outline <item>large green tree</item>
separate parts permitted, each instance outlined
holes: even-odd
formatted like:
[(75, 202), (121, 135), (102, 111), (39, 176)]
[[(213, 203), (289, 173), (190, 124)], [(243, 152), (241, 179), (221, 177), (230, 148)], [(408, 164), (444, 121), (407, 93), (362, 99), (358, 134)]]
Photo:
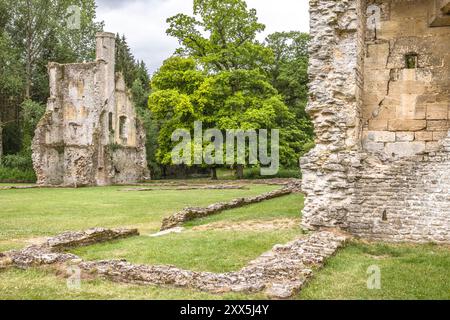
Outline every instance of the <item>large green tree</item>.
[(8, 114), (10, 111), (12, 105), (17, 104), (23, 88), (23, 73), (21, 72), (21, 68), (19, 51), (12, 45), (12, 41), (10, 36), (5, 29), (11, 14), (8, 10), (5, 0), (0, 0), (0, 165), (3, 154), (3, 132), (4, 128), (10, 121)]
[[(158, 121), (159, 127), (157, 159), (163, 164), (172, 164), (172, 151), (177, 143), (171, 140), (172, 134), (177, 129), (187, 129), (193, 138), (194, 122), (201, 121), (203, 125), (203, 130), (215, 128), (219, 129), (225, 138), (225, 131), (229, 129), (240, 129), (244, 130), (259, 129), (274, 129), (288, 127), (293, 121), (293, 115), (284, 103), (282, 98), (264, 75), (257, 70), (247, 70), (241, 69), (221, 72), (214, 74), (207, 73), (198, 66), (193, 58), (185, 58), (176, 56), (167, 60), (154, 76), (151, 83), (153, 91), (149, 99), (149, 106)], [(280, 150), (285, 161), (295, 161), (295, 154), (289, 145), (286, 135), (281, 134)], [(210, 165), (212, 172), (212, 177), (215, 177), (216, 165)], [(239, 177), (242, 177), (241, 166), (237, 169)], [(204, 142), (207, 146), (210, 142)]]
[(158, 132), (156, 159), (162, 165), (172, 165), (171, 152), (176, 143), (171, 141), (171, 137), (173, 132), (178, 129), (186, 129), (192, 132), (194, 122), (202, 119), (202, 110), (199, 109), (199, 105), (195, 101), (195, 94), (204, 81), (206, 76), (204, 71), (199, 70), (193, 58), (184, 58), (175, 56), (166, 60), (163, 65), (154, 75), (151, 82), (152, 93), (149, 98), (148, 104), (154, 118), (157, 122)]
[(290, 32), (277, 32), (272, 34), (267, 37), (266, 42), (267, 47), (271, 49), (274, 55), (274, 63), (269, 66), (268, 71), (272, 84), (282, 96), (289, 109), (295, 116), (294, 122), (283, 132), (289, 136), (290, 144), (296, 154), (301, 155), (309, 150), (313, 145), (313, 126), (311, 121), (305, 110), (308, 99), (308, 64), (309, 58), (308, 53), (309, 35), (298, 31), (292, 31)]
[[(177, 38), (181, 46), (175, 54), (191, 58), (198, 64), (196, 68), (205, 71), (207, 76), (195, 94), (188, 95), (189, 99), (180, 99), (176, 101), (195, 111), (193, 116), (201, 118), (208, 127), (213, 125), (220, 129), (267, 129), (280, 128), (280, 150), (282, 163), (287, 166), (296, 166), (300, 155), (311, 141), (311, 129), (310, 122), (304, 111), (307, 91), (307, 74), (306, 69), (308, 58), (306, 51), (307, 36), (296, 32), (275, 34), (269, 37), (265, 44), (257, 42), (257, 35), (265, 29), (264, 25), (258, 22), (256, 10), (248, 8), (244, 0), (193, 0), (193, 16), (179, 14), (168, 19), (169, 27), (166, 33)], [(174, 85), (171, 95), (179, 94), (179, 85)], [(242, 172), (242, 167), (238, 166), (238, 171)]]
[[(95, 46), (95, 33), (102, 29), (102, 23), (95, 22), (95, 0), (17, 0), (7, 2), (7, 9), (10, 13), (10, 18), (6, 27), (16, 47), (20, 49), (24, 66), (25, 80), (24, 94), (27, 99), (32, 97), (33, 79), (39, 76), (35, 73), (40, 70), (40, 65), (48, 58), (53, 58), (60, 62), (72, 61), (70, 62), (82, 61), (93, 57)], [(70, 19), (76, 19), (75, 23)], [(79, 13), (79, 26), (78, 20)]]
[(270, 50), (266, 48), (256, 40), (257, 34), (265, 29), (264, 25), (258, 22), (256, 10), (247, 8), (246, 2), (242, 0), (194, 0), (193, 5), (194, 16), (179, 14), (168, 19), (169, 27), (167, 34), (177, 38), (181, 46), (177, 53), (192, 57), (199, 61), (208, 71), (216, 72), (243, 69), (261, 69), (272, 61), (273, 57)]

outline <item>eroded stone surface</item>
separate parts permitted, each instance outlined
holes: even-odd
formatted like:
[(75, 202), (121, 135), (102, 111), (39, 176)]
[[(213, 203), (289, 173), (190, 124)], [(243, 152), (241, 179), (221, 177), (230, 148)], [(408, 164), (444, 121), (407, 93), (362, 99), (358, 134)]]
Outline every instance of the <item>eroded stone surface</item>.
[(121, 184), (136, 182), (149, 177), (145, 152), (145, 131), (137, 116), (132, 100), (121, 74), (115, 72), (115, 34), (99, 33), (97, 37), (97, 60), (93, 62), (76, 64), (49, 63), (50, 94), (45, 115), (38, 124), (32, 146), (33, 154), (33, 163), (39, 185), (54, 185), (77, 186)]
[(48, 239), (42, 245), (32, 245), (20, 250), (13, 250), (3, 253), (3, 261), (9, 261), (9, 265), (13, 265), (19, 267), (27, 267), (62, 263), (75, 260), (81, 260), (76, 255), (63, 252), (63, 250), (75, 247), (84, 246), (97, 243), (138, 235), (137, 229), (114, 229), (94, 228), (80, 232), (67, 232)]
[(358, 236), (378, 240), (450, 243), (450, 179), (447, 173), (450, 169), (450, 139), (447, 134), (448, 126), (450, 63), (448, 52), (450, 28), (445, 26), (430, 28), (427, 19), (433, 0), (406, 1), (370, 0), (311, 0), (310, 95), (308, 110), (315, 124), (316, 146), (301, 162), (303, 176), (302, 189), (306, 195), (302, 225), (313, 230), (322, 227), (340, 228)]

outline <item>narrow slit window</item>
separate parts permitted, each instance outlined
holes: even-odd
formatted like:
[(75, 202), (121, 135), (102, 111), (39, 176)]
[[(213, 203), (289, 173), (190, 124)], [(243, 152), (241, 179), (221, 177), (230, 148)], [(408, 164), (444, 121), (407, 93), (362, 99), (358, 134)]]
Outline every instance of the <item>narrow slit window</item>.
[(113, 131), (113, 114), (111, 111), (108, 116), (108, 124), (109, 132), (112, 133)]
[(407, 70), (408, 69), (416, 69), (418, 66), (418, 55), (414, 53), (410, 53), (410, 54), (405, 55), (405, 61)]

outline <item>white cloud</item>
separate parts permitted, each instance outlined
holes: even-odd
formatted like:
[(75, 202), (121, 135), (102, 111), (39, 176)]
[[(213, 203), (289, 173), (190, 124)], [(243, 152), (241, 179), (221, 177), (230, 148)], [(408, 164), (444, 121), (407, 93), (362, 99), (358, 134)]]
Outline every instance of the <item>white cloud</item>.
[[(166, 19), (178, 13), (192, 14), (192, 0), (129, 0), (125, 1), (115, 0), (97, 0), (98, 10), (98, 19), (105, 21), (105, 31), (123, 34), (125, 35), (135, 57), (145, 61), (151, 73), (156, 71), (165, 59), (169, 57), (178, 46), (177, 40), (165, 34), (167, 28)], [(309, 31), (308, 0), (247, 0), (248, 6), (257, 9), (260, 22), (266, 24), (266, 30), (260, 37), (261, 41), (268, 34), (277, 31), (288, 31), (292, 30)]]

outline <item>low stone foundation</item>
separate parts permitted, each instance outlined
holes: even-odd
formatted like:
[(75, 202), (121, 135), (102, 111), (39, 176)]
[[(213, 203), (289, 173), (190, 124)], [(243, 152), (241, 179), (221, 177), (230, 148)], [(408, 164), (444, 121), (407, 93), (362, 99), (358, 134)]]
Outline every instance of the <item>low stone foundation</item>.
[(13, 250), (0, 254), (0, 266), (14, 266), (23, 268), (28, 267), (54, 264), (77, 260), (81, 261), (81, 259), (75, 255), (68, 253), (62, 251), (71, 248), (90, 245), (95, 243), (99, 243), (139, 235), (137, 229), (114, 229), (94, 228), (80, 232), (67, 232), (49, 239), (41, 245), (35, 245), (29, 246), (21, 250)]
[(205, 208), (186, 208), (179, 212), (173, 215), (163, 219), (161, 230), (162, 231), (182, 225), (183, 223), (197, 218), (201, 218), (215, 214), (225, 210), (237, 208), (248, 205), (283, 196), (290, 194), (295, 190), (289, 186), (284, 188), (253, 197), (241, 198), (235, 199), (228, 202), (222, 202), (211, 205)]
[(91, 276), (96, 275), (116, 282), (146, 285), (160, 285), (187, 288), (214, 293), (236, 292), (251, 293), (265, 291), (269, 298), (284, 299), (291, 297), (300, 291), (306, 282), (313, 274), (312, 268), (318, 268), (322, 266), (327, 258), (333, 255), (347, 240), (346, 236), (327, 231), (314, 233), (307, 237), (295, 240), (285, 245), (277, 245), (270, 251), (262, 255), (237, 272), (222, 273), (198, 272), (180, 269), (173, 266), (164, 266), (136, 265), (129, 263), (125, 260), (97, 261), (84, 261), (77, 255), (61, 252), (65, 249), (122, 238), (138, 235), (137, 229), (116, 229), (112, 230), (100, 228), (80, 232), (68, 232), (49, 239), (42, 245), (29, 246), (21, 250), (12, 250), (5, 253), (0, 253), (0, 268), (15, 267), (24, 268), (49, 265), (73, 266), (78, 265), (80, 269)]
[(102, 261), (94, 262), (80, 262), (79, 267), (90, 274), (95, 274), (117, 282), (145, 285), (161, 285), (187, 288), (214, 293), (236, 292), (253, 293), (265, 290), (267, 295), (271, 298), (280, 299), (285, 299), (297, 294), (306, 282), (313, 274), (312, 268), (321, 267), (327, 258), (333, 255), (346, 241), (347, 237), (324, 231), (315, 233), (304, 239), (299, 239), (284, 245), (277, 245), (270, 251), (264, 254), (239, 271), (220, 274), (207, 272), (197, 272), (179, 269), (173, 266), (158, 266), (134, 265), (123, 260)]

